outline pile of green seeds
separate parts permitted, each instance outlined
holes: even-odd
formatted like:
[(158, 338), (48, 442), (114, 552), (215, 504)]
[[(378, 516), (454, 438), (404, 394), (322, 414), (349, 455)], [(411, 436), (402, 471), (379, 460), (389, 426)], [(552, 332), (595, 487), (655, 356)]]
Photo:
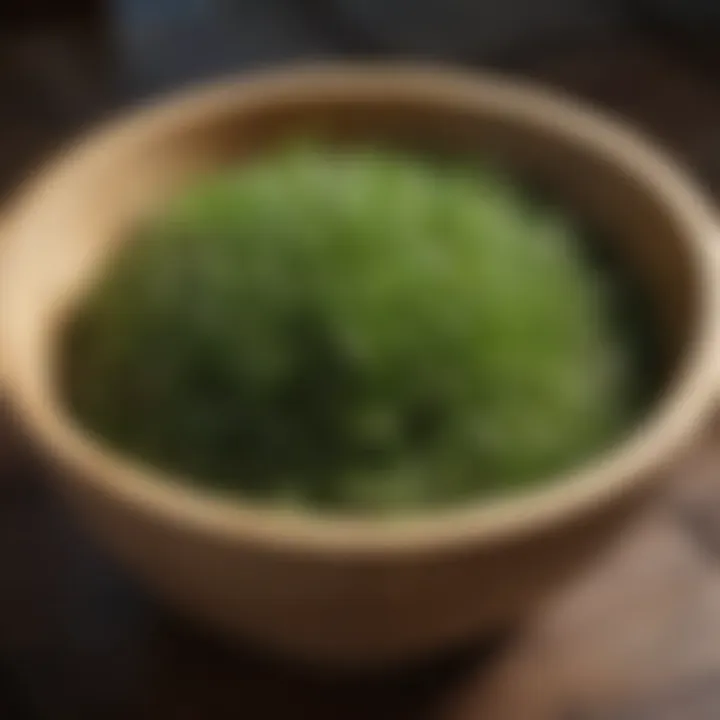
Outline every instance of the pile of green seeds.
[(83, 425), (117, 449), (205, 486), (229, 490), (246, 499), (347, 512), (384, 513), (443, 506), (519, 488), (581, 461), (615, 439), (628, 422), (631, 374), (624, 340), (609, 313), (612, 292), (603, 275), (586, 259), (579, 231), (561, 213), (535, 202), (497, 172), (461, 162), (433, 160), (384, 149), (331, 149), (314, 144), (282, 149), (197, 183), (180, 194), (124, 244), (67, 325), (64, 350), (69, 404)]

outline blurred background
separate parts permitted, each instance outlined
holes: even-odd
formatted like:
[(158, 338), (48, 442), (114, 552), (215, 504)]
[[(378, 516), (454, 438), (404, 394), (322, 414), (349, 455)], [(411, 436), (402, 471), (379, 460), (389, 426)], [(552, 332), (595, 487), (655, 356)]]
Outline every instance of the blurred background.
[(0, 5), (0, 42), (4, 170), (11, 184), (29, 149), (46, 145), (50, 138), (77, 130), (78, 126), (121, 106), (169, 89), (211, 77), (293, 60), (341, 57), (401, 57), (497, 67), (531, 75), (568, 88), (653, 125), (654, 132), (668, 137), (682, 153), (686, 143), (707, 143), (702, 152), (688, 147), (688, 156), (703, 155), (712, 150), (712, 139), (697, 135), (699, 123), (713, 124), (720, 8), (713, 0), (400, 0), (66, 0), (4, 0)]
[[(718, 461), (715, 438), (685, 464), (668, 496), (599, 566), (531, 624), (507, 639), (401, 676), (335, 683), (279, 666), (249, 650), (230, 650), (190, 629), (150, 603), (110, 561), (89, 544), (44, 489), (42, 469), (4, 416), (0, 437), (0, 719), (174, 718), (178, 720), (228, 718), (490, 718), (494, 720), (699, 720), (720, 718), (720, 499), (715, 490)], [(720, 3), (713, 0), (67, 0), (0, 0), (0, 191), (4, 199), (53, 150), (101, 118), (158, 93), (207, 78), (293, 60), (344, 57), (404, 57), (500, 69), (563, 88), (627, 117), (664, 145), (715, 191), (720, 191)]]

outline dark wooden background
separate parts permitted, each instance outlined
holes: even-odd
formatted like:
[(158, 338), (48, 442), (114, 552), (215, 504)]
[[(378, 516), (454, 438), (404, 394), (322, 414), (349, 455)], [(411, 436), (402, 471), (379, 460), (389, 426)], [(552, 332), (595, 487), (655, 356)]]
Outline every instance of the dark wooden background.
[[(7, 410), (0, 424), (0, 718), (10, 720), (170, 719), (175, 720), (273, 719), (402, 720), (717, 720), (720, 716), (720, 433), (714, 428), (698, 445), (697, 453), (682, 463), (665, 493), (604, 558), (509, 638), (492, 648), (471, 648), (432, 667), (389, 677), (339, 682), (308, 674), (206, 636), (156, 606), (78, 529), (48, 491), (44, 470), (17, 433)], [(720, 50), (693, 48), (683, 38), (628, 30), (615, 36), (568, 38), (560, 45), (531, 49), (504, 62), (518, 72), (570, 90), (628, 116), (664, 144), (717, 191), (720, 187)], [(105, 19), (90, 3), (78, 2), (76, 15), (44, 19), (36, 8), (3, 15), (0, 27), (0, 192), (5, 195), (53, 149), (94, 120), (123, 104)]]

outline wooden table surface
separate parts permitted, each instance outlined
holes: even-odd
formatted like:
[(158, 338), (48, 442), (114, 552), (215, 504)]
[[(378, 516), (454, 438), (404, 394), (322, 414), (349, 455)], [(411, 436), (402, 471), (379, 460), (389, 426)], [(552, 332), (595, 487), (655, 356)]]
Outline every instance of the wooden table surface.
[[(617, 540), (615, 547), (507, 640), (493, 648), (471, 648), (430, 668), (391, 677), (340, 682), (279, 665), (244, 648), (231, 648), (191, 628), (151, 602), (75, 525), (47, 490), (44, 470), (13, 428), (6, 412), (0, 432), (0, 719), (222, 720), (226, 718), (342, 720), (718, 720), (720, 705), (720, 430), (712, 428), (693, 456), (681, 463), (654, 507)], [(720, 84), (714, 57), (707, 55), (702, 66), (678, 49), (630, 36), (621, 38), (577, 39), (563, 48), (524, 58), (517, 70), (571, 90), (625, 114), (666, 144), (713, 187), (720, 189)], [(0, 191), (9, 191), (23, 174), (63, 138), (109, 107), (107, 57), (100, 52), (96, 36), (82, 24), (45, 31), (29, 30), (0, 37)]]

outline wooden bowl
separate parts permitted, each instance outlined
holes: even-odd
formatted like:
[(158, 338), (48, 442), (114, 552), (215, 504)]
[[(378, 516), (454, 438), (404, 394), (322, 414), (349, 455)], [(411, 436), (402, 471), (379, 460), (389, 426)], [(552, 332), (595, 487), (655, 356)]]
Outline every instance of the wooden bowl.
[[(23, 191), (5, 226), (0, 255), (0, 349), (7, 390), (19, 417), (58, 465), (57, 486), (90, 529), (146, 584), (175, 607), (227, 633), (251, 639), (289, 655), (335, 666), (370, 666), (411, 660), (512, 624), (533, 609), (547, 592), (586, 564), (651, 493), (663, 471), (694, 438), (715, 400), (720, 276), (710, 240), (715, 231), (708, 202), (683, 174), (632, 132), (564, 98), (495, 77), (418, 67), (333, 65), (262, 74), (192, 92), (111, 123), (66, 152)], [(197, 174), (240, 159), (287, 134), (309, 133), (327, 137), (383, 139), (424, 148), (496, 153), (548, 185), (600, 227), (618, 255), (646, 290), (662, 333), (662, 351), (670, 372), (662, 394), (639, 426), (611, 452), (522, 494), (405, 519), (351, 519), (260, 508), (207, 493), (99, 446), (74, 424), (59, 400), (55, 342), (64, 317), (137, 215)]]

